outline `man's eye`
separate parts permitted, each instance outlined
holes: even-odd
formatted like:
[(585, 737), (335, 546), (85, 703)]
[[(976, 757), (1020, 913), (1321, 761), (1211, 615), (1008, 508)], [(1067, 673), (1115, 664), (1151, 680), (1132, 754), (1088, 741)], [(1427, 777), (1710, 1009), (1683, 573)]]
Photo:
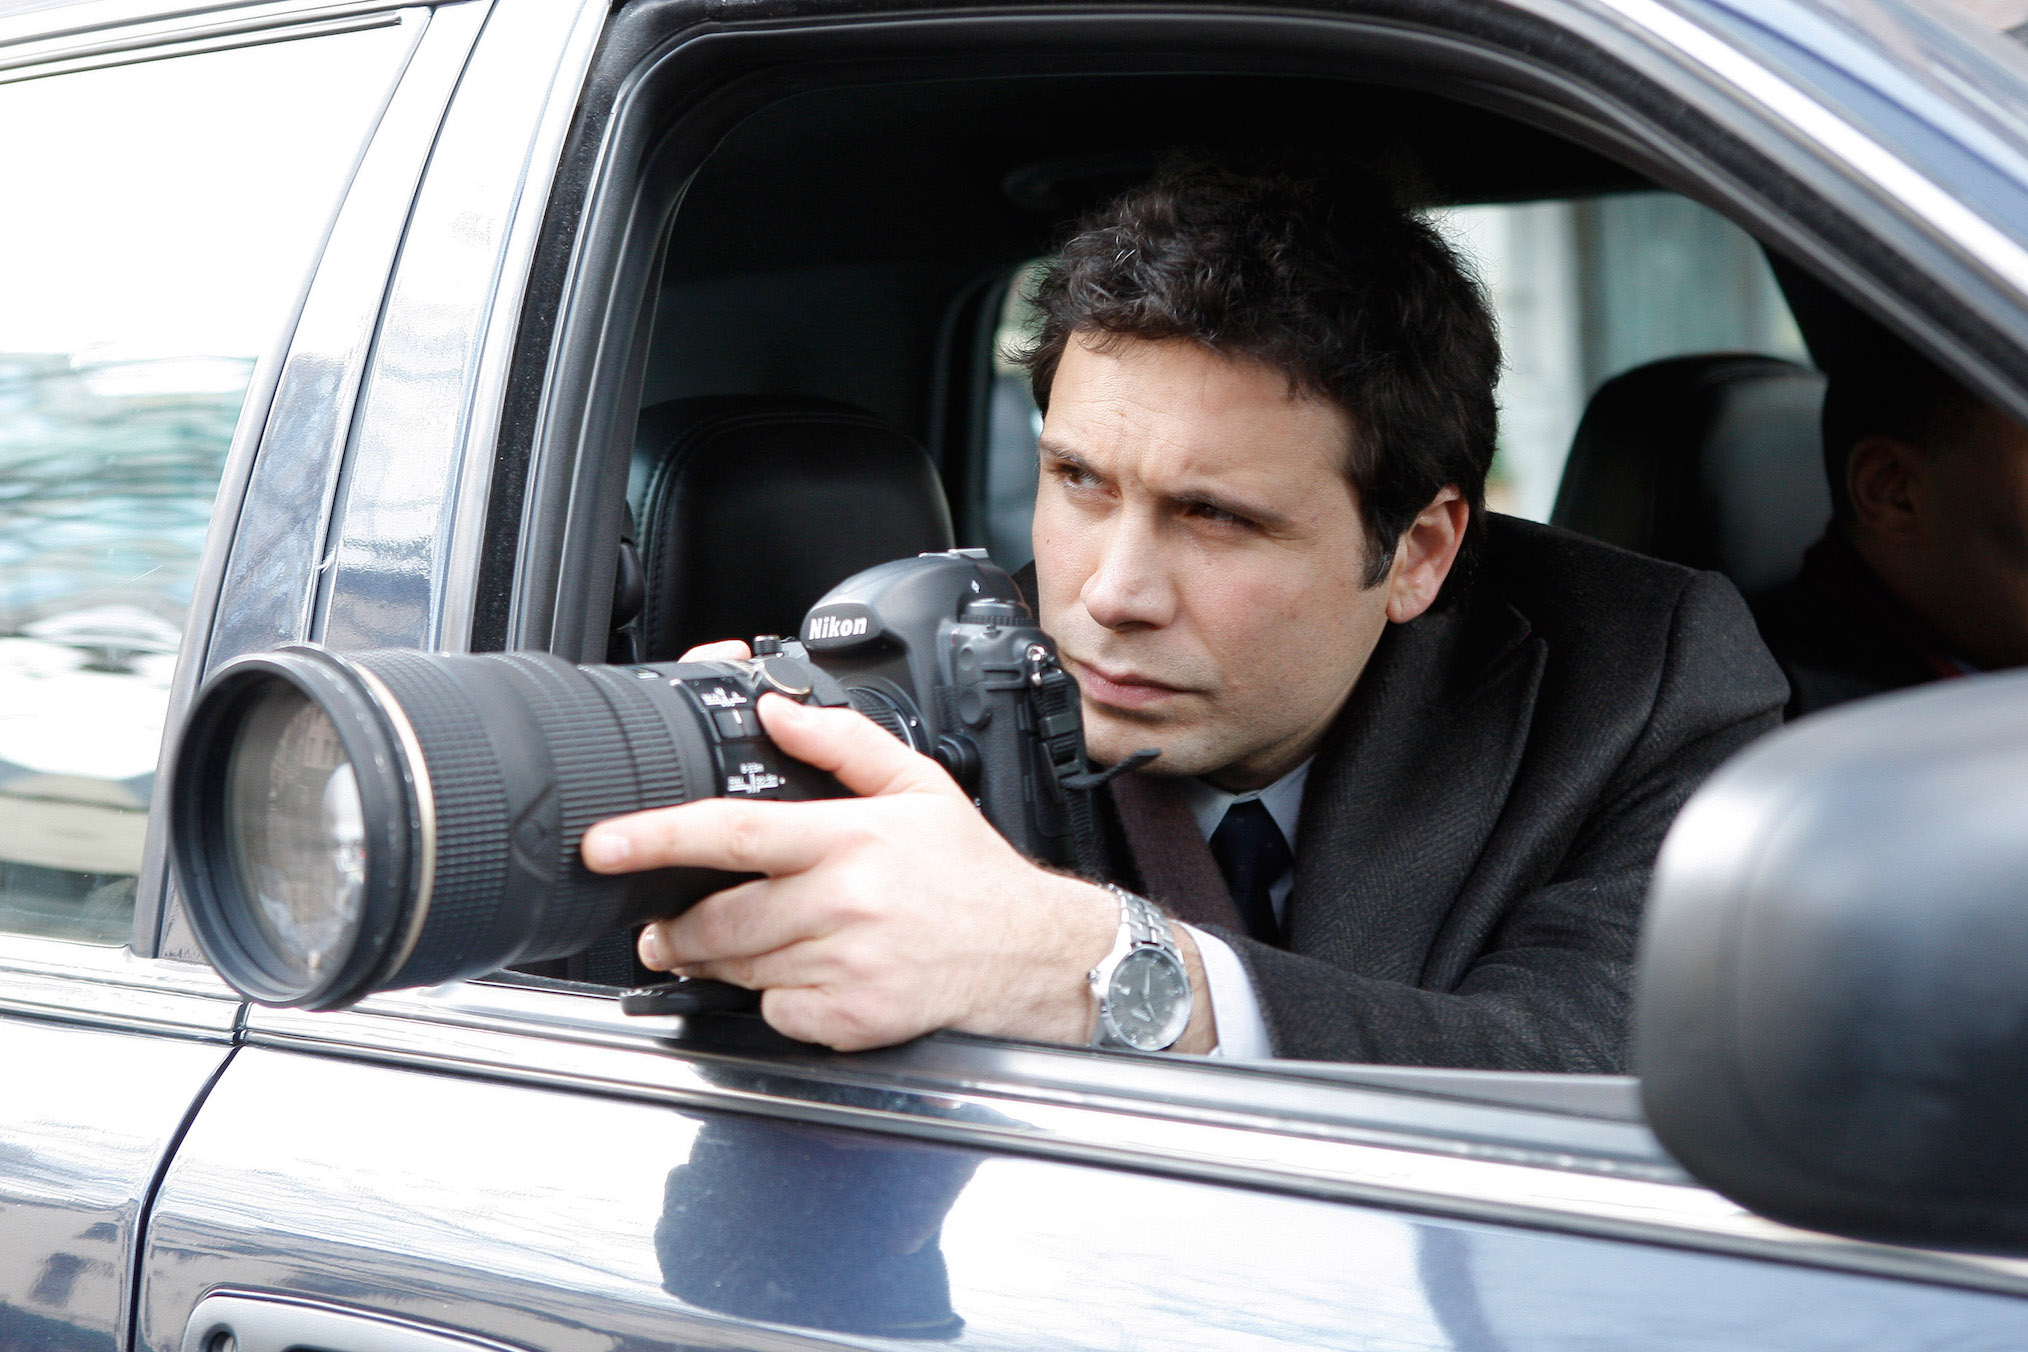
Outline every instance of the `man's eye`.
[(1209, 503), (1191, 503), (1188, 508), (1188, 514), (1196, 518), (1220, 525), (1249, 525), (1248, 519), (1228, 510)]

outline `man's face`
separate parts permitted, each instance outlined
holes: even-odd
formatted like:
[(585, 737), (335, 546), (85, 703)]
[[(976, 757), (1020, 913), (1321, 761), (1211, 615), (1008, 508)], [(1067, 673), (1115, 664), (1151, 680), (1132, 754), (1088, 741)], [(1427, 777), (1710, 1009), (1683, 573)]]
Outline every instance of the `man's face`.
[(1291, 394), (1286, 376), (1265, 366), (1223, 358), (1189, 341), (1120, 340), (1100, 349), (1073, 335), (1056, 372), (1040, 442), (1041, 472), (1033, 529), (1041, 619), (1082, 688), (1087, 743), (1097, 761), (1112, 763), (1141, 748), (1160, 748), (1156, 773), (1204, 775), (1233, 792), (1266, 785), (1308, 757), (1349, 694), (1387, 623), (1388, 586), (1364, 587), (1369, 549), (1355, 491), (1342, 471), (1353, 428), (1345, 412), (1329, 402)]

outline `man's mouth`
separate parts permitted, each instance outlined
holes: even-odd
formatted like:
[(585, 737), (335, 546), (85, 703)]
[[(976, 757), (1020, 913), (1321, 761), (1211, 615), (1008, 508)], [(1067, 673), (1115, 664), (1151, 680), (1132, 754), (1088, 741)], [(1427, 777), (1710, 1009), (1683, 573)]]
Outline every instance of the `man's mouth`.
[(1101, 705), (1126, 711), (1147, 710), (1189, 691), (1131, 671), (1110, 671), (1067, 656), (1065, 661), (1078, 683), (1084, 698)]

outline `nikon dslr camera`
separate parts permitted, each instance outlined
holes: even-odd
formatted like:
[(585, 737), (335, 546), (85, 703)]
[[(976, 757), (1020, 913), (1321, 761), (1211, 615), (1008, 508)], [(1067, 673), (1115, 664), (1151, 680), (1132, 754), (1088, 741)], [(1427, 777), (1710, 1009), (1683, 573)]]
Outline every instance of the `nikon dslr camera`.
[(766, 691), (816, 705), (854, 708), (916, 750), (937, 758), (1013, 845), (1037, 861), (1090, 869), (1098, 857), (1077, 690), (1006, 573), (972, 549), (886, 563), (848, 578), (807, 613), (798, 639), (756, 638), (751, 660), (580, 667), (542, 653), (450, 655), (392, 649), (341, 656), (307, 644), (232, 660), (198, 694), (175, 751), (169, 828), (176, 877), (201, 947), (229, 984), (256, 1002), (314, 1009), (342, 1008), (375, 991), (434, 984), (577, 951), (633, 923), (675, 914), (737, 878), (710, 870), (676, 869), (614, 877), (588, 872), (577, 853), (584, 830), (605, 817), (714, 796), (794, 800), (842, 795), (833, 778), (778, 751), (758, 724), (754, 706)]

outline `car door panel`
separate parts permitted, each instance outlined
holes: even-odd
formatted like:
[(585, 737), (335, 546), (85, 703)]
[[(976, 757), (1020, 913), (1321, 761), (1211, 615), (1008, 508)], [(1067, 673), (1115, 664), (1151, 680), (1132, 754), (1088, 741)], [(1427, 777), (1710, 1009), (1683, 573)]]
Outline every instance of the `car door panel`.
[(2028, 1303), (2012, 1297), (1615, 1240), (1523, 1229), (1010, 1152), (994, 1140), (1024, 1109), (958, 1112), (947, 1144), (779, 1118), (782, 1106), (755, 1095), (747, 1112), (684, 1107), (259, 1047), (243, 1051), (207, 1102), (166, 1177), (148, 1239), (140, 1347), (177, 1349), (197, 1301), (217, 1287), (301, 1297), (529, 1348), (810, 1347), (938, 1338), (984, 1347), (1318, 1347), (1411, 1349), (1606, 1346), (1700, 1349), (1937, 1346), (2003, 1348), (2028, 1337)]
[(130, 1248), (138, 1236), (140, 1211), (167, 1144), (227, 1052), (221, 1045), (135, 1038), (125, 1033), (8, 1021), (3, 1025), (9, 1090), (0, 1103), (0, 1348), (117, 1348)]
[(0, 936), (0, 1062), (7, 1082), (0, 1092), (0, 1349), (45, 1352), (112, 1352), (125, 1346), (127, 1303), (146, 1201), (187, 1115), (228, 1056), (238, 1003), (206, 970), (136, 962), (116, 951)]

